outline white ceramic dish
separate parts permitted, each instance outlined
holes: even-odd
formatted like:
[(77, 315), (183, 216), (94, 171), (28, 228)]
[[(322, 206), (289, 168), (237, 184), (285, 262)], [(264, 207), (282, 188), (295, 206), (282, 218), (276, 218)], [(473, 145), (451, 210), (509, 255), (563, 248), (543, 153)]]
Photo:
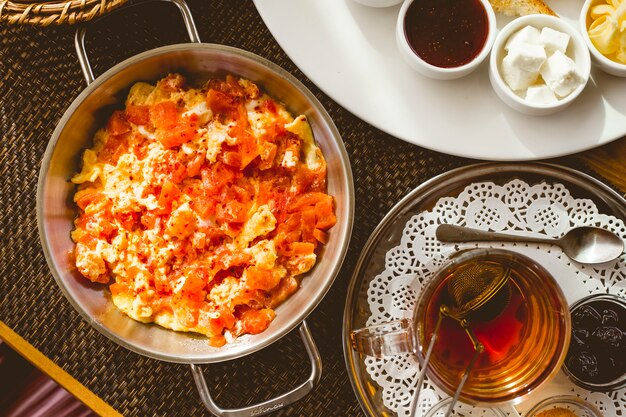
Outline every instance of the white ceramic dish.
[(384, 7), (388, 7), (396, 5), (402, 3), (403, 0), (352, 0), (363, 5), (370, 7), (378, 7), (376, 8)]
[(405, 19), (408, 9), (415, 0), (406, 0), (400, 9), (396, 25), (396, 40), (399, 52), (407, 63), (413, 68), (421, 74), (427, 77), (440, 80), (448, 80), (461, 78), (471, 73), (479, 67), (480, 65), (489, 55), (495, 39), (497, 30), (495, 14), (488, 0), (479, 0), (484, 8), (487, 18), (488, 30), (484, 44), (478, 54), (469, 62), (460, 66), (447, 68), (438, 67), (429, 63), (420, 57), (413, 49), (408, 41), (405, 26)]
[[(463, 79), (441, 82), (419, 76), (403, 60), (395, 44), (395, 26), (400, 6), (377, 9), (363, 6), (352, 0), (255, 0), (256, 7), (264, 21), (281, 46), (306, 76), (334, 100), (357, 116), (383, 131), (413, 144), (454, 155), (491, 160), (532, 160), (559, 156), (587, 150), (626, 135), (626, 81), (610, 76), (597, 69), (592, 69), (591, 80), (578, 100), (562, 112), (546, 117), (533, 117), (522, 114), (504, 105), (490, 87), (486, 62), (473, 73)], [(562, 1), (545, 0), (568, 23), (576, 28), (583, 0)], [(510, 19), (497, 15), (498, 26), (503, 27)]]
[[(536, 116), (545, 116), (562, 110), (571, 105), (584, 89), (590, 76), (591, 62), (589, 51), (579, 32), (573, 27), (561, 19), (552, 16), (535, 14), (521, 17), (514, 20), (508, 24), (498, 33), (490, 56), (489, 77), (493, 88), (502, 101), (514, 109), (526, 114)], [(531, 26), (540, 30), (546, 27), (568, 34), (570, 38), (567, 51), (567, 55), (575, 61), (577, 71), (584, 81), (573, 91), (567, 96), (552, 104), (533, 104), (512, 90), (505, 82), (502, 75), (502, 61), (506, 55), (505, 46), (512, 35), (527, 26)]]
[(586, 44), (591, 54), (594, 64), (596, 65), (602, 70), (609, 74), (621, 77), (626, 77), (626, 64), (622, 64), (618, 62), (613, 61), (598, 51), (591, 41), (588, 34), (587, 30), (592, 20), (588, 17), (589, 9), (592, 5), (599, 4), (604, 4), (607, 2), (603, 0), (586, 0), (582, 7), (579, 20), (579, 29)]

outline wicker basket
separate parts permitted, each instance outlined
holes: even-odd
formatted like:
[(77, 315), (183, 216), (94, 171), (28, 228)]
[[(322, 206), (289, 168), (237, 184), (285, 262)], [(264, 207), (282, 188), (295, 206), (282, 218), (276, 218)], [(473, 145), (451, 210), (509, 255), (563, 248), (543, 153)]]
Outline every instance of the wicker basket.
[(0, 22), (6, 22), (10, 24), (27, 24), (43, 26), (69, 24), (80, 22), (88, 21), (96, 17), (103, 15), (127, 2), (127, 0), (78, 0), (62, 1), (56, 0), (42, 1), (35, 3), (19, 0), (10, 1), (6, 0), (0, 0)]

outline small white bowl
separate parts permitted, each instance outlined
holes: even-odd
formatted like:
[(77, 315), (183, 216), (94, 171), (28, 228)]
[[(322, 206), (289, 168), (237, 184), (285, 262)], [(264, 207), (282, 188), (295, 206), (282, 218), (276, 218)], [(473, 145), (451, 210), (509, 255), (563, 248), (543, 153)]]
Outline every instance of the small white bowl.
[(393, 6), (398, 4), (402, 2), (404, 0), (353, 0), (356, 2), (365, 6), (377, 8), (381, 8)]
[(457, 67), (446, 68), (433, 65), (422, 59), (412, 48), (407, 39), (404, 27), (405, 16), (409, 7), (415, 0), (405, 0), (400, 10), (396, 25), (396, 39), (399, 50), (404, 59), (410, 66), (421, 74), (430, 78), (442, 80), (447, 80), (456, 79), (467, 75), (474, 71), (485, 59), (489, 54), (495, 39), (497, 30), (495, 14), (488, 0), (480, 0), (486, 12), (488, 25), (488, 31), (485, 42), (482, 48), (472, 61)]
[(589, 16), (589, 10), (591, 6), (598, 4), (606, 4), (606, 1), (602, 0), (586, 0), (582, 7), (579, 20), (580, 28), (583, 38), (592, 56), (593, 63), (602, 70), (609, 74), (621, 77), (626, 77), (626, 65), (612, 60), (607, 57), (597, 50), (595, 46), (591, 41), (589, 37), (588, 30), (589, 26), (592, 22)]
[[(495, 40), (490, 58), (489, 75), (492, 87), (501, 100), (514, 109), (525, 114), (536, 116), (552, 114), (567, 107), (578, 97), (585, 87), (590, 76), (591, 62), (589, 51), (580, 33), (567, 23), (559, 18), (554, 16), (539, 14), (533, 14), (517, 18), (507, 24), (498, 34)], [(505, 47), (507, 41), (511, 35), (528, 25), (533, 26), (540, 30), (545, 26), (561, 32), (566, 33), (570, 36), (570, 42), (566, 55), (573, 59), (579, 72), (584, 82), (567, 96), (551, 104), (534, 104), (527, 101), (514, 92), (504, 80), (501, 71), (501, 64), (506, 54)]]

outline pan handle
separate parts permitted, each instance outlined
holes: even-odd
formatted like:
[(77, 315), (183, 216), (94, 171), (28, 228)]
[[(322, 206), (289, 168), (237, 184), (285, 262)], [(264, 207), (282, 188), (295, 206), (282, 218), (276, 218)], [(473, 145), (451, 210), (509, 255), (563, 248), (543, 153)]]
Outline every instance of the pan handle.
[(191, 364), (191, 368), (194, 379), (202, 401), (207, 409), (216, 416), (225, 417), (247, 417), (258, 416), (278, 410), (299, 400), (312, 391), (320, 380), (322, 365), (320, 355), (305, 321), (303, 321), (299, 329), (300, 335), (304, 344), (311, 363), (311, 374), (307, 380), (297, 387), (286, 393), (272, 399), (253, 405), (241, 408), (233, 409), (223, 409), (216, 405), (210, 394), (202, 371), (198, 365)]
[[(127, 6), (115, 10), (109, 14), (113, 13), (126, 8), (140, 4), (156, 1), (164, 1), (172, 3), (177, 6), (181, 14), (190, 39), (192, 43), (201, 43), (191, 12), (184, 0), (136, 0)], [(89, 62), (85, 46), (85, 37), (87, 28), (86, 26), (82, 26), (77, 29), (75, 36), (75, 46), (81, 68), (87, 85), (91, 84), (95, 79), (92, 69)], [(106, 15), (97, 19), (95, 20), (101, 20)]]

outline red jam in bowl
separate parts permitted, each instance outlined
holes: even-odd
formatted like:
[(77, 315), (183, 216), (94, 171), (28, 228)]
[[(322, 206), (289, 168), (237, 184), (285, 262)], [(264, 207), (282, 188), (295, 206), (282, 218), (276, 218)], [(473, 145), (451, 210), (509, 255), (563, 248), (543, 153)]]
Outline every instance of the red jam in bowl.
[(489, 29), (487, 12), (480, 0), (414, 0), (408, 7), (404, 20), (404, 30), (406, 38), (413, 51), (422, 59), (432, 65), (443, 68), (452, 68), (461, 66), (470, 62), (479, 54), (486, 42)]

